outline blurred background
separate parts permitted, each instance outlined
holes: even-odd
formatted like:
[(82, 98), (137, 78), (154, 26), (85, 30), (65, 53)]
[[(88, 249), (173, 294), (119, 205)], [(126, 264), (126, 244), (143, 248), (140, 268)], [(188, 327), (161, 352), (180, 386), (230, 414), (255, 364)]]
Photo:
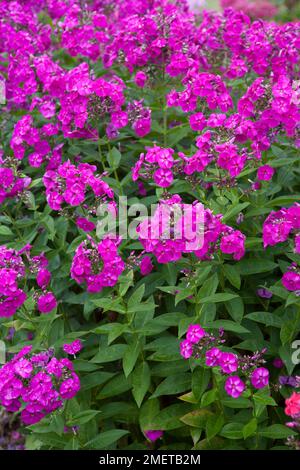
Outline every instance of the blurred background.
[(212, 9), (220, 11), (225, 8), (231, 7), (242, 11), (253, 18), (273, 19), (280, 22), (294, 21), (300, 18), (300, 0), (188, 0), (193, 9), (204, 9), (202, 8)]

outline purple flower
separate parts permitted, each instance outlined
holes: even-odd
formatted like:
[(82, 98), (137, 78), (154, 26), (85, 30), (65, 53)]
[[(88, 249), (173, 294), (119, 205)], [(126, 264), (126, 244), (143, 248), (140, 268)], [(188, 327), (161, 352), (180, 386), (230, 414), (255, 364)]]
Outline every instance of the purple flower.
[(137, 86), (141, 88), (143, 88), (145, 85), (147, 81), (148, 77), (146, 73), (142, 71), (138, 71), (135, 76), (134, 80)]
[(37, 304), (38, 308), (38, 310), (42, 313), (49, 313), (57, 306), (57, 302), (55, 297), (53, 293), (49, 292), (39, 297)]
[(78, 377), (73, 373), (71, 378), (67, 379), (61, 383), (59, 390), (59, 393), (62, 399), (70, 399), (74, 397), (79, 390), (80, 388), (80, 382)]
[(83, 346), (81, 340), (79, 339), (76, 340), (71, 343), (63, 345), (63, 351), (69, 354), (75, 355), (77, 353), (81, 350)]
[(279, 369), (283, 367), (284, 367), (284, 363), (281, 358), (277, 357), (273, 360), (273, 365), (274, 367)]
[(290, 291), (296, 291), (300, 290), (300, 273), (298, 272), (289, 271), (285, 273), (284, 274), (282, 278), (282, 283), (285, 288)]
[(143, 276), (147, 275), (152, 271), (153, 267), (153, 265), (150, 257), (145, 255), (141, 261), (140, 268), (141, 273)]
[(144, 432), (144, 433), (147, 439), (151, 441), (151, 442), (155, 442), (155, 441), (163, 436), (163, 431), (159, 430), (148, 430)]
[(210, 367), (220, 366), (219, 365), (219, 360), (222, 353), (221, 350), (216, 347), (214, 347), (207, 351), (206, 352), (206, 365)]
[(14, 368), (15, 372), (20, 376), (23, 378), (29, 378), (31, 375), (33, 368), (33, 367), (29, 360), (25, 359), (26, 358), (22, 358), (17, 362), (15, 363)]
[(191, 325), (189, 326), (187, 331), (186, 338), (190, 343), (198, 343), (200, 339), (204, 337), (206, 334), (206, 333), (202, 327), (200, 325), (196, 324), (195, 325)]
[(191, 129), (195, 131), (199, 131), (203, 130), (206, 125), (206, 119), (202, 112), (201, 114), (200, 112), (190, 116), (189, 121)]
[(49, 283), (51, 279), (51, 274), (48, 270), (44, 268), (39, 271), (36, 278), (38, 286), (42, 289), (44, 289)]
[(256, 292), (259, 297), (268, 299), (272, 298), (273, 295), (272, 292), (265, 288), (259, 288)]
[(76, 225), (81, 229), (86, 232), (93, 231), (96, 227), (96, 225), (94, 223), (83, 217), (78, 217), (76, 220)]
[(193, 350), (192, 345), (188, 340), (185, 340), (180, 343), (180, 353), (183, 358), (186, 359), (190, 358), (192, 355)]
[(269, 370), (263, 367), (261, 367), (256, 369), (252, 372), (250, 380), (252, 384), (255, 388), (259, 389), (263, 388), (268, 385), (269, 381)]
[(234, 398), (238, 398), (242, 393), (245, 389), (245, 385), (243, 381), (237, 376), (231, 376), (226, 379), (225, 385), (225, 389), (226, 393)]
[(236, 355), (232, 353), (230, 353), (222, 352), (219, 359), (219, 364), (221, 368), (222, 372), (229, 374), (236, 371), (238, 368), (238, 359)]
[(257, 172), (257, 179), (261, 181), (267, 181), (271, 180), (275, 172), (275, 169), (268, 165), (263, 165), (265, 166), (260, 167)]
[(287, 386), (296, 387), (298, 383), (296, 378), (292, 376), (279, 376), (279, 383), (280, 385)]

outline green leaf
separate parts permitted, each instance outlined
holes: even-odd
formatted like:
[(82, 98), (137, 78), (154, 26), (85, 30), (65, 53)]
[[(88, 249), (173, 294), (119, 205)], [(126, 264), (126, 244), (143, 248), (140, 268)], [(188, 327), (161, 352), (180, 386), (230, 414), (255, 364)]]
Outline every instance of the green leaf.
[(153, 397), (157, 397), (163, 395), (172, 395), (186, 391), (190, 387), (191, 381), (191, 373), (184, 373), (180, 375), (170, 376), (163, 380), (158, 386), (152, 396)]
[(252, 407), (252, 404), (250, 400), (246, 398), (242, 397), (234, 398), (230, 397), (226, 397), (221, 401), (224, 406), (235, 409), (239, 409), (248, 408)]
[(179, 292), (176, 294), (175, 299), (175, 306), (177, 306), (179, 302), (186, 299), (187, 298), (192, 296), (193, 294), (193, 290), (190, 288), (183, 288), (185, 289), (179, 288)]
[(224, 419), (222, 415), (221, 414), (217, 416), (215, 415), (210, 416), (206, 424), (206, 436), (208, 440), (210, 440), (219, 433), (222, 428), (224, 424)]
[(189, 126), (185, 126), (181, 125), (183, 126), (177, 126), (168, 131), (167, 138), (167, 145), (171, 147), (172, 147), (189, 134), (190, 131)]
[(246, 439), (256, 433), (257, 425), (257, 419), (255, 418), (253, 418), (244, 426), (242, 431), (243, 433), (244, 439)]
[(292, 195), (282, 196), (275, 198), (272, 200), (267, 202), (266, 205), (268, 207), (274, 207), (278, 206), (281, 207), (287, 205), (295, 203), (293, 202), (298, 202), (300, 201), (300, 197), (297, 193), (297, 195)]
[(211, 417), (215, 417), (215, 415), (213, 415), (211, 411), (205, 409), (201, 409), (199, 410), (195, 410), (186, 414), (179, 419), (185, 424), (189, 426), (198, 428), (203, 429), (205, 429), (206, 424), (209, 418)]
[(153, 425), (153, 421), (154, 417), (158, 415), (160, 411), (159, 403), (159, 399), (153, 399), (146, 401), (142, 406), (139, 415), (139, 420), (140, 426), (143, 431), (145, 430), (149, 430), (154, 429)]
[(12, 236), (13, 234), (13, 233), (10, 228), (4, 225), (1, 225), (0, 228), (0, 235), (3, 236)]
[(114, 146), (107, 155), (107, 160), (111, 169), (113, 170), (117, 169), (120, 163), (121, 159), (121, 155), (120, 151), (116, 148)]
[(101, 385), (109, 380), (116, 375), (114, 373), (98, 371), (96, 372), (90, 373), (84, 376), (81, 380), (81, 390), (85, 391), (90, 389)]
[(114, 443), (127, 434), (129, 434), (129, 431), (118, 429), (114, 429), (107, 431), (103, 432), (99, 435), (93, 439), (87, 442), (84, 446), (85, 447), (89, 449), (107, 449), (107, 447)]
[(244, 209), (250, 205), (250, 203), (249, 202), (246, 202), (238, 204), (236, 206), (230, 207), (230, 209), (223, 215), (222, 220), (223, 223), (227, 223), (230, 220), (235, 216), (239, 214)]
[(100, 351), (92, 358), (91, 362), (96, 363), (106, 363), (115, 361), (120, 359), (125, 356), (124, 355), (128, 347), (126, 344), (116, 344), (108, 347), (102, 348), (104, 347), (100, 346)]
[(179, 428), (183, 426), (183, 424), (180, 418), (187, 413), (190, 405), (184, 404), (175, 404), (167, 407), (163, 409), (152, 419), (151, 424), (152, 427), (147, 429), (162, 430), (173, 430)]
[(272, 326), (280, 328), (282, 324), (282, 319), (275, 314), (276, 313), (262, 312), (253, 312), (249, 314), (244, 317), (254, 321), (265, 324), (267, 326)]
[(260, 429), (258, 432), (260, 436), (273, 439), (285, 439), (290, 436), (297, 435), (297, 433), (293, 431), (289, 428), (283, 425), (279, 424), (275, 424), (268, 427)]
[(205, 367), (197, 367), (193, 370), (192, 377), (192, 389), (193, 395), (197, 401), (199, 401), (201, 397), (206, 390), (211, 376), (211, 374), (209, 370), (204, 368)]
[(276, 263), (272, 262), (267, 259), (263, 259), (259, 258), (261, 259), (244, 259), (240, 261), (237, 265), (237, 268), (240, 274), (244, 276), (273, 271), (277, 268), (278, 265)]
[(253, 394), (253, 398), (255, 410), (255, 413), (256, 417), (259, 417), (267, 406), (277, 406), (276, 402), (274, 400), (270, 395), (270, 391), (269, 391), (268, 387), (266, 387)]
[(201, 303), (212, 303), (225, 302), (235, 298), (238, 297), (236, 294), (224, 293), (217, 293), (201, 299), (199, 299), (200, 304)]
[(132, 311), (134, 312), (137, 306), (140, 305), (141, 302), (145, 291), (145, 284), (141, 284), (133, 293), (129, 299), (128, 302), (128, 311)]
[(129, 375), (132, 371), (135, 365), (141, 350), (141, 345), (140, 340), (136, 339), (129, 345), (128, 345), (124, 353), (123, 358), (123, 368), (125, 376), (126, 377), (130, 376)]
[(243, 424), (238, 422), (232, 422), (234, 423), (229, 423), (225, 425), (219, 435), (228, 439), (234, 439), (232, 440), (239, 439), (243, 439)]
[(82, 411), (76, 415), (71, 419), (67, 421), (67, 426), (70, 426), (81, 425), (85, 424), (94, 418), (97, 414), (101, 413), (101, 411), (93, 410), (85, 410), (87, 411)]
[(110, 381), (105, 384), (101, 391), (97, 396), (98, 399), (103, 399), (119, 395), (121, 395), (132, 388), (132, 382), (130, 378), (126, 378), (123, 373), (119, 374), (111, 379)]
[(204, 298), (207, 298), (213, 295), (216, 291), (218, 287), (219, 282), (219, 278), (217, 273), (215, 273), (203, 283), (202, 287), (199, 290), (197, 296), (197, 300), (199, 301)]
[(242, 298), (239, 296), (225, 303), (226, 308), (228, 312), (235, 322), (239, 323), (242, 321), (244, 314), (244, 304)]
[(249, 330), (248, 330), (239, 324), (234, 322), (230, 320), (215, 320), (217, 321), (210, 322), (204, 325), (207, 328), (217, 329), (222, 328), (226, 331), (231, 331), (233, 332), (242, 334), (243, 333), (249, 333)]
[(132, 374), (132, 383), (133, 387), (132, 389), (132, 393), (137, 404), (139, 408), (140, 407), (147, 392), (149, 388), (151, 382), (150, 378), (151, 372), (147, 362), (144, 361), (138, 365), (135, 369)]
[(215, 389), (213, 389), (206, 392), (202, 395), (201, 403), (201, 407), (205, 407), (216, 401), (217, 397), (217, 390)]
[(289, 312), (288, 318), (284, 318), (284, 322), (283, 322), (280, 333), (280, 338), (283, 345), (290, 343), (291, 343), (298, 333), (299, 333), (300, 329), (300, 312), (298, 311), (291, 311), (293, 312)]
[(241, 283), (240, 273), (236, 266), (228, 264), (224, 264), (223, 267), (225, 277), (227, 278), (232, 285), (238, 289), (240, 289)]

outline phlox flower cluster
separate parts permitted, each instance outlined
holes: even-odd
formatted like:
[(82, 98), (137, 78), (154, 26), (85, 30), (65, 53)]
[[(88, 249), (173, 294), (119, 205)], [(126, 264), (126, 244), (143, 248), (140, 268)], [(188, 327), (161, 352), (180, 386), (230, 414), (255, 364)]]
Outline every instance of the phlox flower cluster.
[(88, 236), (87, 240), (81, 243), (76, 250), (72, 263), (71, 270), (71, 277), (79, 284), (85, 283), (87, 287), (87, 291), (92, 293), (99, 292), (105, 287), (113, 287), (117, 282), (119, 277), (125, 268), (125, 263), (119, 255), (118, 252), (118, 245), (121, 240), (106, 238), (97, 244)]
[(51, 169), (57, 167), (61, 161), (62, 157), (62, 144), (56, 146), (52, 149), (48, 138), (58, 135), (58, 128), (53, 123), (46, 124), (39, 128), (35, 127), (33, 117), (26, 113), (16, 124), (14, 128), (10, 144), (16, 159), (21, 160), (28, 154), (28, 162), (30, 166), (38, 168), (44, 163), (47, 162), (47, 168)]
[[(283, 208), (278, 211), (272, 211), (263, 223), (263, 239), (264, 247), (273, 246), (287, 241), (291, 236), (293, 240), (294, 252), (298, 254), (300, 253), (300, 205), (296, 204), (288, 208)], [(300, 269), (297, 263), (292, 263), (287, 272), (283, 274), (282, 282), (285, 288), (290, 291), (300, 291)]]
[(25, 292), (20, 286), (32, 274), (35, 278), (39, 289), (35, 291), (34, 296), (37, 303), (38, 310), (42, 313), (49, 313), (56, 307), (57, 303), (55, 296), (48, 288), (51, 278), (51, 274), (47, 268), (48, 261), (44, 255), (34, 256), (30, 256), (30, 245), (25, 246), (22, 250), (18, 251), (8, 248), (3, 245), (0, 248), (0, 276), (1, 280), (0, 289), (0, 317), (8, 317), (13, 316), (26, 300), (27, 296)]
[(222, 223), (221, 219), (222, 215), (215, 215), (208, 209), (204, 209), (197, 200), (186, 211), (186, 206), (183, 204), (179, 195), (174, 195), (167, 199), (161, 200), (153, 216), (148, 218), (141, 222), (137, 228), (139, 239), (146, 252), (153, 253), (159, 263), (166, 263), (176, 261), (185, 253), (193, 253), (199, 258), (203, 260), (210, 260), (218, 249), (224, 254), (229, 254), (233, 256), (233, 259), (238, 260), (242, 258), (245, 252), (245, 237), (239, 230), (235, 230), (231, 227)]
[(26, 176), (21, 173), (18, 167), (17, 161), (7, 158), (2, 157), (0, 152), (0, 204), (1, 204), (8, 199), (12, 199), (16, 197), (20, 197), (29, 186), (31, 182), (31, 178)]
[(265, 350), (255, 353), (251, 356), (240, 356), (235, 353), (220, 350), (220, 346), (224, 343), (223, 332), (221, 329), (218, 338), (208, 333), (199, 325), (197, 324), (189, 326), (186, 335), (186, 339), (180, 343), (180, 352), (183, 358), (187, 359), (192, 357), (196, 359), (203, 359), (207, 367), (217, 367), (226, 378), (224, 386), (226, 393), (234, 398), (238, 398), (246, 389), (246, 384), (252, 385), (256, 389), (261, 389), (267, 386), (269, 382), (269, 370), (262, 366), (264, 363), (263, 355)]
[(146, 154), (142, 153), (132, 170), (132, 178), (134, 182), (141, 178), (149, 180), (153, 180), (159, 186), (165, 188), (171, 185), (174, 179), (172, 168), (176, 163), (173, 156), (174, 150), (170, 148), (162, 148), (155, 145), (155, 146), (147, 150)]
[(53, 356), (53, 351), (48, 351), (37, 354), (32, 354), (32, 346), (26, 346), (0, 369), (0, 403), (7, 411), (14, 412), (21, 411), (21, 419), (25, 425), (34, 424), (63, 406), (66, 401), (74, 397), (80, 389), (80, 382), (79, 377), (75, 374), (72, 362), (65, 358), (59, 359)]
[[(105, 181), (96, 172), (98, 167), (85, 163), (79, 163), (77, 166), (68, 161), (62, 164), (55, 170), (50, 170), (46, 171), (43, 180), (46, 190), (46, 195), (47, 201), (52, 210), (58, 211), (63, 209), (65, 205), (75, 207), (82, 205), (85, 201), (88, 191), (91, 191), (98, 202), (112, 199), (114, 195), (113, 191)], [(79, 220), (79, 227), (84, 228), (84, 221)]]
[[(299, 83), (291, 80), (285, 74), (272, 81), (260, 77), (253, 81), (245, 93), (238, 101), (236, 111), (224, 83), (220, 77), (208, 73), (196, 74), (192, 72), (188, 76), (186, 89), (181, 92), (172, 91), (168, 96), (168, 106), (179, 106), (186, 112), (192, 111), (189, 120), (191, 129), (196, 132), (205, 131), (196, 140), (196, 146), (199, 150), (189, 158), (181, 154), (186, 163), (184, 173), (191, 174), (208, 170), (210, 164), (229, 173), (230, 177), (234, 178), (238, 176), (244, 168), (247, 162), (251, 162), (255, 168), (262, 156), (262, 152), (268, 149), (283, 129), (289, 137), (294, 137), (296, 145), (298, 145), (298, 127), (300, 118), (299, 109)], [(194, 113), (199, 106), (203, 111)], [(229, 117), (225, 114), (230, 110), (232, 111)], [(268, 179), (261, 174), (259, 179)], [(217, 113), (211, 112), (217, 109), (221, 111)], [(249, 150), (249, 141), (251, 145)]]

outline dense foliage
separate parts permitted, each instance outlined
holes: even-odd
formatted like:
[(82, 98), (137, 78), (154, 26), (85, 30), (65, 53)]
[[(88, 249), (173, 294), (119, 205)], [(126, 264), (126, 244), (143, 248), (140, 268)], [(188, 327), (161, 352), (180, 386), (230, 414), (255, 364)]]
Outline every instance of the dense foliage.
[[(300, 24), (256, 20), (237, 10), (225, 9), (224, 13), (190, 10), (186, 0), (87, 0), (0, 0), (0, 91), (2, 95), (0, 122), (0, 334), (8, 359), (0, 369), (0, 403), (3, 415), (15, 413), (29, 449), (260, 449), (299, 448), (300, 412), (298, 337), (300, 330), (300, 198), (299, 194), (300, 100)], [(189, 207), (193, 227), (200, 211), (203, 230), (192, 239), (179, 230), (186, 222), (185, 206)], [(116, 233), (106, 233), (106, 212), (118, 225)], [(139, 203), (149, 210), (154, 203), (157, 207), (148, 219), (133, 206)], [(164, 221), (172, 218), (172, 231), (166, 239)], [(12, 427), (17, 445), (24, 438)], [(124, 222), (134, 228), (127, 238)], [(124, 197), (129, 208), (122, 219)]]

